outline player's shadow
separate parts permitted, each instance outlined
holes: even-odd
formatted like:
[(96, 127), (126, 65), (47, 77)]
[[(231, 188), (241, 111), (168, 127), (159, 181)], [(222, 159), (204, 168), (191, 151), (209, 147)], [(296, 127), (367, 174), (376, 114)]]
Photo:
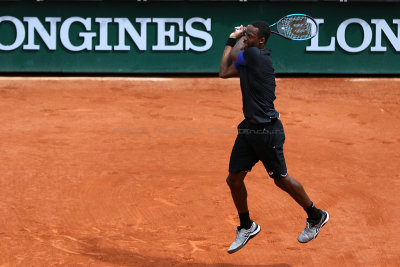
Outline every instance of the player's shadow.
[(223, 263), (207, 264), (203, 263), (181, 262), (177, 261), (173, 259), (157, 257), (153, 257), (145, 256), (129, 251), (123, 249), (115, 248), (100, 248), (96, 246), (83, 246), (81, 249), (81, 254), (94, 259), (98, 261), (106, 263), (110, 263), (114, 265), (127, 266), (176, 266), (180, 267), (187, 266), (193, 266), (195, 267), (206, 266), (213, 267), (211, 266), (228, 267), (245, 267), (249, 266), (260, 267), (289, 267), (292, 265), (286, 264), (258, 265), (234, 264)]

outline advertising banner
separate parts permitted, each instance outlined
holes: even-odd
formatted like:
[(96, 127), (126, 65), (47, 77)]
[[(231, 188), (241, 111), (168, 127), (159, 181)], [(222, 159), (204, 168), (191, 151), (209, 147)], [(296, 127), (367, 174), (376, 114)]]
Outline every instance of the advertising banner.
[(271, 24), (287, 14), (302, 13), (314, 17), (319, 25), (318, 35), (309, 41), (291, 41), (272, 35), (266, 47), (273, 49), (271, 56), (277, 73), (346, 74), (400, 74), (400, 3), (351, 3), (329, 2), (193, 2), (128, 2), (124, 1), (88, 2), (45, 2), (18, 1), (14, 2), (0, 2), (0, 72), (106, 73), (218, 73), (219, 63), (226, 40), (236, 25), (245, 25), (257, 20), (264, 20)]

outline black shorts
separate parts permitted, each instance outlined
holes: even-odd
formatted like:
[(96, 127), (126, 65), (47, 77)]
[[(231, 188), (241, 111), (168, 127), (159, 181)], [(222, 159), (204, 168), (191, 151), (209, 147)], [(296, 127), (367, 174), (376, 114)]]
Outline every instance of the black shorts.
[(279, 178), (287, 175), (287, 170), (283, 150), (283, 145), (285, 141), (285, 136), (283, 126), (279, 119), (274, 119), (272, 122), (263, 124), (254, 124), (246, 120), (242, 121), (238, 126), (238, 134), (234, 145), (232, 151), (230, 159), (229, 168), (229, 173), (238, 173), (241, 171), (251, 171), (252, 167), (260, 160), (263, 164), (271, 178)]

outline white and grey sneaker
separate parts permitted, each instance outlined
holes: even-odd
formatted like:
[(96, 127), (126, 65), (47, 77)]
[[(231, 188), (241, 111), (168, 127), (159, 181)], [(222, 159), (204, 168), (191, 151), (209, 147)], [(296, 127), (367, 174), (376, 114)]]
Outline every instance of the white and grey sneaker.
[(302, 233), (299, 235), (298, 240), (301, 243), (306, 243), (316, 238), (321, 228), (327, 223), (329, 219), (329, 215), (328, 212), (321, 210), (322, 212), (321, 220), (315, 221), (308, 219), (306, 221), (306, 226)]
[(261, 229), (260, 226), (253, 221), (251, 227), (248, 229), (243, 228), (239, 229), (239, 226), (236, 231), (237, 235), (236, 234), (236, 239), (232, 244), (227, 251), (230, 254), (235, 252), (242, 248), (248, 241), (250, 239), (259, 233)]

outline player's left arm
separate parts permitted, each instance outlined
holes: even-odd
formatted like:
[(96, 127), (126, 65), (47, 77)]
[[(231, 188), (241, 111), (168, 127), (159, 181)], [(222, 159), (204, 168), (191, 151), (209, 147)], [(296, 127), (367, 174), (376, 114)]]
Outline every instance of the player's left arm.
[(220, 64), (219, 77), (222, 78), (238, 77), (239, 76), (239, 72), (233, 63), (232, 59), (230, 57), (230, 53), (233, 47), (226, 45), (222, 56)]
[(239, 60), (239, 54), (244, 51), (243, 50), (244, 43), (243, 42), (243, 38), (242, 36), (232, 49), (230, 53), (230, 57), (233, 61), (238, 62)]
[[(223, 78), (238, 77), (239, 75), (239, 71), (237, 66), (235, 66), (232, 56), (232, 52), (238, 45), (238, 41), (232, 48), (232, 45), (234, 45), (228, 41), (232, 41), (232, 40), (228, 40), (227, 45), (226, 45), (221, 59), (220, 66), (219, 77)], [(230, 34), (229, 39), (238, 39), (243, 35), (243, 31), (244, 29), (243, 25), (241, 25), (238, 30), (236, 30)], [(241, 45), (242, 47), (243, 45), (243, 40)], [(233, 40), (233, 42), (234, 44), (235, 40)]]

